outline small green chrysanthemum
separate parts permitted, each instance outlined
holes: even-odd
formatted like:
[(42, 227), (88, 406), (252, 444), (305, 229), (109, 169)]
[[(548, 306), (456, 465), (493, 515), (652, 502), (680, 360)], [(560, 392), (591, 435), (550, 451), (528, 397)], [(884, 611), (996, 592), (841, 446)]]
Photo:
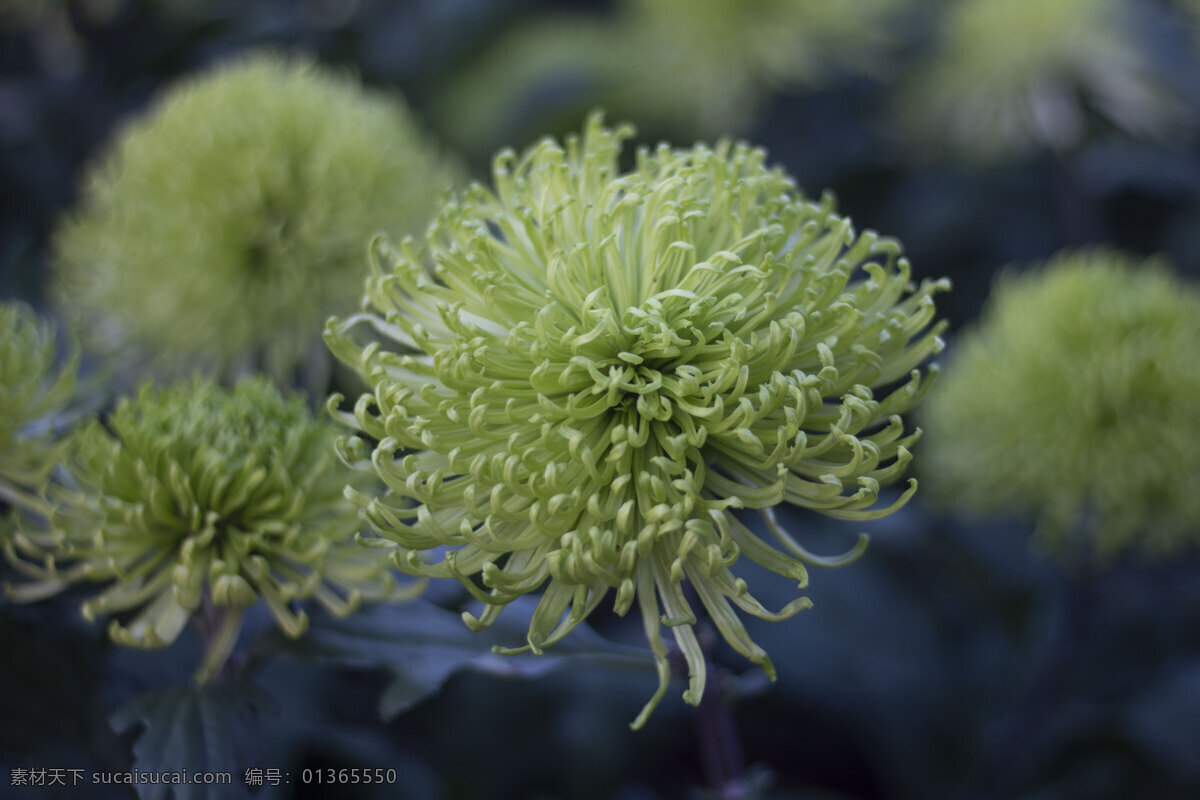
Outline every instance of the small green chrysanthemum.
[[(352, 466), (379, 474), (391, 491), (379, 499), (351, 492), (377, 533), (396, 544), (396, 565), (412, 574), (457, 578), (487, 607), (480, 618), (464, 615), (470, 627), (488, 626), (511, 600), (546, 585), (523, 648), (539, 653), (573, 629), (615, 588), (615, 610), (624, 615), (637, 599), (662, 683), (636, 724), (640, 726), (665, 690), (669, 666), (659, 624), (669, 626), (691, 669), (690, 703), (703, 694), (706, 668), (692, 628), (697, 599), (733, 648), (774, 674), (766, 653), (753, 643), (730, 605), (769, 620), (785, 619), (810, 604), (800, 597), (775, 614), (761, 607), (731, 570), (742, 555), (806, 586), (805, 563), (843, 563), (813, 556), (775, 523), (770, 507), (785, 501), (840, 518), (863, 521), (887, 514), (911, 497), (915, 483), (891, 507), (874, 510), (881, 485), (903, 472), (918, 432), (906, 434), (900, 418), (928, 385), (916, 368), (940, 347), (932, 297), (943, 281), (914, 287), (896, 241), (858, 234), (830, 206), (802, 198), (786, 174), (764, 166), (765, 154), (743, 145), (639, 151), (635, 170), (622, 174), (617, 163), (630, 128), (608, 130), (593, 116), (582, 139), (544, 140), (522, 158), (503, 151), (494, 162), (495, 191), (476, 185), (442, 211), (424, 244), (376, 245), (368, 294), (374, 310), (327, 325), (327, 344), (376, 388), (347, 413), (333, 412), (378, 441), (374, 449), (356, 436), (340, 442), (341, 457)], [(759, 508), (780, 551), (762, 541), (732, 511)], [(384, 339), (360, 349), (349, 336), (361, 324)]]
[(80, 309), (159, 357), (161, 363), (221, 371), (257, 359), (270, 374), (285, 375), (313, 351), (325, 357), (313, 333), (330, 313), (354, 308), (364, 248), (375, 233), (405, 234), (420, 231), (440, 205), (451, 174), (398, 99), (364, 91), (356, 81), (303, 60), (259, 54), (172, 86), (150, 113), (129, 126), (86, 180), (80, 210), (56, 235), (59, 287), (67, 309)]
[(57, 337), (52, 324), (40, 320), (28, 306), (14, 302), (0, 302), (0, 500), (24, 506), (45, 482), (60, 457), (53, 419), (62, 413), (73, 397), (78, 367), (78, 354), (73, 355), (62, 367), (56, 367), (58, 354)]
[(378, 600), (397, 594), (389, 567), (353, 541), (361, 523), (357, 509), (343, 497), (346, 476), (333, 455), (334, 424), (315, 420), (299, 398), (286, 399), (265, 380), (255, 378), (226, 391), (200, 379), (159, 390), (147, 383), (133, 399), (124, 399), (104, 423), (94, 422), (76, 433), (65, 467), (71, 480), (49, 488), (49, 520), (27, 519), (4, 548), (11, 564), (36, 580), (7, 587), (16, 600), (38, 600), (79, 581), (108, 582), (109, 587), (83, 604), (83, 616), (131, 612), (133, 618), (113, 619), (108, 628), (112, 640), (125, 645), (154, 648), (172, 643), (197, 609), (224, 617), (201, 676), (207, 677), (220, 667), (237, 637), (243, 610), (263, 599), (286, 635), (300, 636), (308, 619), (294, 601), (314, 598), (336, 614), (350, 614), (363, 599)]
[(1177, 107), (1143, 55), (1127, 18), (1134, 12), (1128, 0), (961, 0), (948, 6), (938, 48), (929, 64), (919, 74), (904, 97), (903, 113), (910, 128), (925, 138), (948, 144), (976, 159), (992, 160), (1026, 153), (1038, 147), (1064, 151), (1078, 144), (1087, 132), (1089, 114), (1097, 113), (1126, 132), (1141, 136), (1160, 135), (1176, 121)]
[(1133, 544), (1161, 552), (1196, 542), (1200, 526), (1200, 367), (1194, 353), (1200, 338), (1200, 288), (1176, 280), (1163, 264), (1099, 250), (1061, 254), (1036, 271), (1000, 278), (977, 329), (962, 336), (950, 371), (922, 411), (931, 442), (925, 469), (938, 493), (966, 508), (987, 511), (1013, 510), (1036, 517), (1044, 541), (1053, 547), (1068, 545), (1072, 533), (1084, 534), (1099, 557), (1108, 557)]

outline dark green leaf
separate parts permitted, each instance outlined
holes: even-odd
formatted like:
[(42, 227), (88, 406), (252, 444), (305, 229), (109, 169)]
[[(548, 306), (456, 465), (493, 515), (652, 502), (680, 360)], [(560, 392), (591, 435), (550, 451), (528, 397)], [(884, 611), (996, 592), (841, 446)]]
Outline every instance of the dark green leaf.
[(133, 748), (133, 772), (166, 774), (173, 779), (185, 771), (189, 780), (199, 772), (222, 773), (229, 775), (219, 785), (194, 783), (171, 784), (139, 782), (134, 785), (140, 800), (219, 800), (249, 797), (243, 774), (245, 768), (254, 764), (257, 738), (257, 708), (262, 707), (267, 699), (260, 691), (246, 685), (221, 685), (201, 688), (173, 687), (149, 691), (113, 714), (109, 722), (119, 734), (140, 725), (143, 729)]
[(325, 615), (315, 616), (306, 635), (293, 643), (273, 632), (266, 636), (267, 646), (303, 658), (312, 658), (352, 667), (381, 667), (392, 671), (393, 679), (380, 701), (380, 711), (386, 719), (395, 716), (425, 697), (435, 693), (450, 676), (462, 669), (514, 677), (535, 677), (560, 667), (571, 661), (653, 673), (655, 668), (647, 650), (610, 642), (583, 625), (540, 657), (530, 654), (511, 656), (493, 653), (493, 647), (520, 647), (524, 642), (533, 602), (514, 602), (490, 628), (476, 633), (465, 627), (459, 615), (424, 600), (404, 604), (370, 606), (342, 620)]

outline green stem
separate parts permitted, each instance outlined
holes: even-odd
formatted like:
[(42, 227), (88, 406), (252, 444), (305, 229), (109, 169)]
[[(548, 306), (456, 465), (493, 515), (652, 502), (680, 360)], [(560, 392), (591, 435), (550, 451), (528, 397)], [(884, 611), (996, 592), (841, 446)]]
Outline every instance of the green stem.
[(744, 760), (731, 712), (721, 696), (720, 681), (715, 668), (708, 656), (709, 645), (705, 645), (706, 668), (709, 676), (701, 702), (695, 711), (696, 729), (701, 758), (707, 781), (713, 792), (713, 796), (722, 800), (744, 800), (748, 796), (746, 783), (744, 779)]
[[(207, 625), (207, 647), (204, 659), (194, 679), (198, 685), (203, 686), (220, 673), (228, 661), (240, 633), (244, 609), (225, 609), (219, 622), (215, 626)], [(211, 609), (205, 608), (206, 613)]]
[[(720, 676), (711, 656), (716, 637), (710, 624), (701, 618), (696, 627), (697, 640), (701, 647), (707, 676), (704, 692), (693, 716), (701, 765), (712, 797), (722, 800), (745, 800), (748, 796), (748, 787), (745, 779), (744, 760), (740, 743), (730, 709), (722, 695)], [(688, 669), (686, 662), (680, 653), (673, 649), (671, 656), (672, 665), (676, 672), (686, 678)], [(691, 605), (694, 609), (697, 604), (690, 587), (685, 588)]]

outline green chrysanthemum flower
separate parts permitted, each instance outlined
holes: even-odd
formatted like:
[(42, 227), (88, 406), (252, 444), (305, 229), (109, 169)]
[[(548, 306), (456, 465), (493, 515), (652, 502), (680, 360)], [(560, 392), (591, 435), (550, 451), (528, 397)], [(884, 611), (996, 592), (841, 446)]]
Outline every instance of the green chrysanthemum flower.
[(1018, 511), (1036, 518), (1044, 542), (1058, 548), (1070, 544), (1072, 532), (1085, 535), (1099, 558), (1108, 557), (1131, 545), (1164, 552), (1196, 541), (1200, 526), (1200, 455), (1194, 445), (1200, 437), (1200, 365), (1194, 354), (1200, 335), (1200, 288), (1179, 282), (1160, 261), (1145, 262), (1107, 250), (1063, 253), (1030, 274), (1001, 276), (977, 329), (963, 335), (948, 375), (922, 411), (931, 446), (925, 466), (937, 493), (966, 508), (987, 512)]
[(440, 205), (451, 174), (398, 99), (363, 91), (357, 82), (304, 60), (261, 55), (229, 64), (174, 86), (146, 116), (128, 127), (86, 181), (80, 210), (57, 234), (59, 286), (67, 308), (78, 308), (159, 356), (161, 364), (224, 370), (256, 361), (277, 377), (285, 375), (310, 354), (326, 357), (313, 333), (330, 313), (352, 309), (358, 296), (362, 255), (369, 239), (379, 231), (399, 235), (420, 231)]
[(1134, 12), (1128, 0), (960, 0), (948, 7), (936, 54), (903, 97), (906, 123), (923, 137), (948, 144), (968, 155), (985, 161), (1028, 153), (1039, 146), (1062, 151), (1077, 145), (1087, 132), (1089, 114), (1096, 113), (1132, 135), (1159, 136), (1176, 123), (1179, 109), (1141, 51), (1128, 17)]
[(60, 446), (56, 439), (55, 418), (63, 413), (74, 394), (79, 354), (72, 355), (65, 364), (56, 367), (58, 352), (57, 337), (53, 326), (48, 322), (40, 321), (29, 306), (14, 302), (1, 302), (0, 307), (0, 499), (17, 505), (27, 505), (47, 479), (59, 459)]
[[(699, 702), (706, 676), (685, 581), (731, 646), (774, 675), (768, 656), (750, 638), (730, 604), (770, 621), (788, 617), (810, 604), (800, 597), (775, 614), (763, 608), (731, 570), (742, 555), (806, 586), (805, 563), (843, 563), (813, 556), (775, 523), (770, 507), (786, 501), (839, 518), (864, 521), (887, 514), (911, 497), (915, 483), (890, 507), (875, 510), (881, 486), (903, 472), (918, 432), (906, 433), (898, 415), (918, 400), (927, 385), (916, 367), (940, 347), (932, 297), (944, 282), (913, 286), (896, 241), (858, 234), (830, 205), (803, 199), (785, 173), (764, 167), (765, 153), (742, 145), (639, 151), (635, 170), (622, 174), (617, 163), (629, 129), (608, 130), (593, 116), (582, 139), (544, 140), (521, 159), (506, 151), (495, 159), (495, 191), (477, 185), (442, 211), (422, 246), (377, 244), (368, 294), (374, 310), (327, 325), (329, 347), (376, 388), (340, 418), (380, 441), (373, 451), (360, 437), (341, 441), (341, 457), (353, 467), (377, 472), (391, 491), (376, 499), (351, 491), (377, 533), (396, 544), (395, 563), (411, 574), (458, 578), (487, 608), (480, 618), (464, 615), (470, 627), (488, 626), (509, 602), (546, 584), (524, 648), (538, 653), (567, 634), (615, 588), (615, 610), (624, 615), (637, 599), (663, 684), (635, 724), (639, 726), (664, 692), (669, 670), (659, 624), (669, 626), (691, 669), (690, 703)], [(732, 511), (759, 508), (782, 552), (760, 540)], [(348, 336), (355, 326), (368, 325), (384, 339), (360, 349)]]
[(11, 564), (36, 580), (7, 587), (16, 600), (39, 600), (79, 581), (109, 582), (106, 589), (82, 605), (88, 620), (99, 614), (133, 612), (132, 618), (112, 619), (107, 630), (116, 643), (139, 647), (158, 647), (172, 643), (195, 612), (201, 609), (209, 620), (222, 619), (200, 677), (207, 678), (220, 667), (237, 637), (243, 610), (263, 599), (286, 635), (300, 636), (308, 618), (294, 603), (311, 597), (336, 614), (350, 614), (363, 599), (381, 600), (398, 594), (389, 566), (354, 541), (361, 525), (358, 510), (342, 496), (347, 476), (333, 454), (334, 424), (314, 419), (299, 398), (286, 399), (264, 379), (254, 379), (226, 391), (200, 379), (159, 390), (147, 383), (135, 398), (122, 400), (104, 424), (94, 422), (76, 433), (66, 467), (70, 480), (50, 488), (48, 520), (27, 519), (4, 548)]

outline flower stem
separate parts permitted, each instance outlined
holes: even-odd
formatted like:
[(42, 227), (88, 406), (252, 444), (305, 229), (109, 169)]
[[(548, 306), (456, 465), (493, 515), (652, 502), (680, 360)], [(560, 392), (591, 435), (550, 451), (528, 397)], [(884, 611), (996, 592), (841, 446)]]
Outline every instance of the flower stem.
[[(204, 659), (194, 678), (198, 685), (203, 686), (222, 672), (232, 652), (240, 633), (244, 610), (240, 608), (229, 608), (217, 613), (206, 597), (204, 610), (206, 619), (201, 631), (206, 641), (206, 650)], [(212, 620), (220, 612), (219, 622)]]
[(714, 674), (711, 662), (707, 662), (711, 674), (700, 704), (695, 713), (696, 731), (707, 782), (712, 787), (715, 797), (725, 800), (743, 800), (747, 797), (742, 752), (730, 710), (722, 700), (719, 681)]
[[(708, 677), (700, 703), (695, 710), (693, 718), (702, 770), (712, 797), (722, 800), (744, 800), (748, 796), (742, 751), (731, 711), (722, 694), (720, 676), (710, 657), (716, 637), (707, 622), (699, 622), (696, 632), (705, 660), (705, 669)], [(673, 665), (678, 673), (686, 677), (687, 667), (682, 658), (672, 658)]]

